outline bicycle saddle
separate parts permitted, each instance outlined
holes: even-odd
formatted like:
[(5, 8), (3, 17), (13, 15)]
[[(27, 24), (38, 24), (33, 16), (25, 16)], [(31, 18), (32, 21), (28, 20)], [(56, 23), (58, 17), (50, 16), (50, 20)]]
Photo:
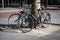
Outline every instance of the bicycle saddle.
[(19, 12), (24, 14), (26, 12), (23, 11), (21, 11)]

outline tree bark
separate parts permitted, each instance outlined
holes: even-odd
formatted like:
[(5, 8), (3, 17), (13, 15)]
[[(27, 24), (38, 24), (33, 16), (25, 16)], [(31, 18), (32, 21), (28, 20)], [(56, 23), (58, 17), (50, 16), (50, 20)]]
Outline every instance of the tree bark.
[[(35, 13), (33, 13), (36, 18), (38, 19), (39, 15), (38, 11), (37, 10), (41, 8), (40, 4), (40, 0), (34, 0), (33, 4), (34, 2), (32, 9), (32, 11)], [(36, 26), (37, 28), (38, 23)]]
[(36, 12), (34, 14), (37, 19), (39, 16), (39, 15), (37, 10), (41, 8), (40, 5), (40, 0), (34, 0), (33, 8), (33, 12)]

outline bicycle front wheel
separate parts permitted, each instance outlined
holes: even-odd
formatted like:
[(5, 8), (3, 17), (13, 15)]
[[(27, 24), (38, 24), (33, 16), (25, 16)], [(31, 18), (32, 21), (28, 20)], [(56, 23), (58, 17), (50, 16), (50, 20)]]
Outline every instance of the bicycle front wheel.
[(29, 17), (25, 16), (19, 20), (19, 25), (20, 29), (23, 33), (30, 32), (34, 26), (34, 22), (32, 18), (33, 17)]
[(18, 26), (18, 21), (17, 21), (19, 17), (19, 14), (13, 14), (9, 16), (8, 21), (8, 25), (13, 28), (19, 27)]

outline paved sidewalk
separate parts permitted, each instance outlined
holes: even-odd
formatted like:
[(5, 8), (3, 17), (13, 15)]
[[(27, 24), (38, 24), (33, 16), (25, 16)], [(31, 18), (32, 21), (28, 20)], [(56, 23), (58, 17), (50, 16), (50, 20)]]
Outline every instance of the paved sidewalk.
[[(48, 5), (46, 10), (60, 10), (60, 5)], [(42, 7), (44, 7), (43, 5)]]
[(50, 12), (49, 12), (51, 15), (51, 23), (56, 24), (60, 24), (60, 10), (53, 11), (53, 10)]
[(21, 9), (15, 8), (11, 8), (7, 7), (9, 8), (0, 9), (0, 13), (3, 12), (12, 12), (19, 11)]
[[(1, 32), (0, 30), (0, 40), (60, 40), (60, 26), (54, 25), (50, 25), (50, 26), (44, 29), (44, 28), (37, 29), (33, 29), (33, 30), (27, 33), (17, 32), (19, 33), (11, 32)], [(18, 30), (17, 29), (17, 31), (18, 31)]]

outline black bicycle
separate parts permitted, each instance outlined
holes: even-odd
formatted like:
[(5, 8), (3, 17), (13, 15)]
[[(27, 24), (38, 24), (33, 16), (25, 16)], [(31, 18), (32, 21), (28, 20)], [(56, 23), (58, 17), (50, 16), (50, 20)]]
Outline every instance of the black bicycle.
[[(13, 14), (8, 18), (8, 22), (10, 26), (11, 24), (9, 23), (11, 23), (19, 28), (22, 32), (28, 32), (32, 30), (34, 28), (35, 28), (36, 25), (39, 24), (39, 27), (46, 28), (44, 27), (48, 27), (48, 26), (51, 22), (51, 17), (50, 13), (46, 12), (48, 13), (42, 12), (44, 10), (40, 9), (36, 10), (38, 11), (39, 17), (37, 18), (35, 17), (34, 12), (31, 11), (31, 7), (29, 9), (29, 11), (26, 11), (24, 7), (24, 10), (20, 12), (17, 14)], [(34, 4), (33, 2), (30, 6), (32, 6), (32, 4)], [(38, 3), (40, 3), (39, 1)], [(27, 7), (26, 6), (26, 8), (27, 8)], [(14, 19), (15, 19), (15, 20), (14, 21)], [(13, 24), (13, 23), (14, 23), (15, 24)]]

